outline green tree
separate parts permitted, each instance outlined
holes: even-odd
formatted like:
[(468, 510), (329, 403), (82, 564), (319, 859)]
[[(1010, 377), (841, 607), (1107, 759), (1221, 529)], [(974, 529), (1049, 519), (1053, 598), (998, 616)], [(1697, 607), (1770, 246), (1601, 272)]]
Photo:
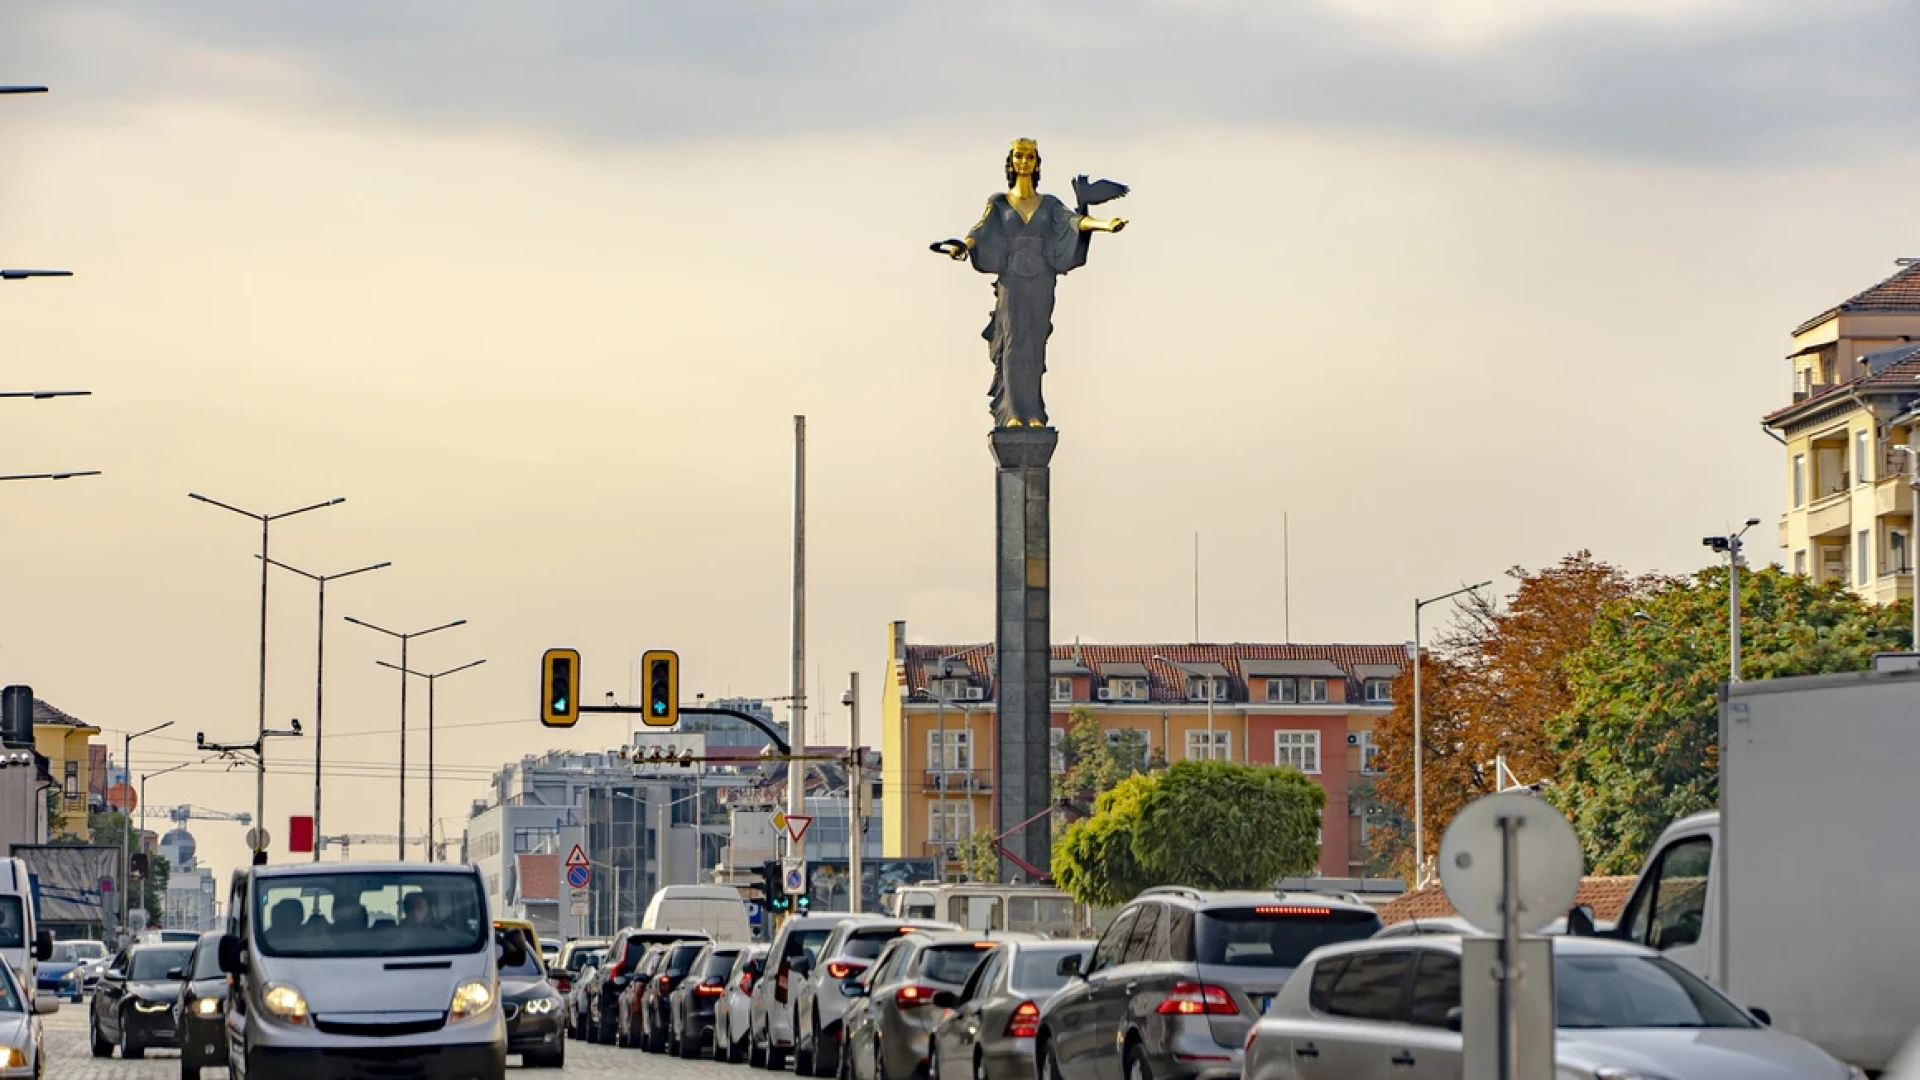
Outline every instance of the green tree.
[(1319, 858), (1318, 832), (1326, 797), (1324, 790), (1293, 768), (1187, 760), (1171, 766), (1163, 776), (1133, 775), (1099, 797), (1093, 816), (1069, 826), (1055, 847), (1054, 868), (1058, 884), (1084, 902), (1099, 905), (1123, 904), (1148, 886), (1176, 883), (1210, 889), (1266, 888), (1283, 876), (1311, 873)]
[(993, 882), (998, 880), (999, 856), (994, 844), (995, 832), (992, 828), (983, 828), (973, 833), (966, 842), (963, 853), (963, 863), (967, 876), (974, 881)]
[(1085, 807), (1129, 777), (1141, 771), (1142, 763), (1147, 761), (1147, 746), (1143, 732), (1130, 729), (1110, 733), (1103, 730), (1093, 710), (1084, 704), (1070, 708), (1068, 724), (1060, 743), (1058, 764), (1064, 765), (1064, 771), (1054, 774), (1055, 795)]
[[(1727, 570), (1722, 566), (1661, 583), (1642, 596), (1605, 604), (1593, 623), (1590, 643), (1566, 662), (1573, 704), (1548, 726), (1563, 765), (1550, 797), (1570, 813), (1594, 873), (1635, 873), (1658, 835), (1673, 819), (1718, 805), (1718, 685), (1728, 677)], [(1910, 609), (1906, 604), (1882, 607), (1858, 599), (1837, 582), (1820, 583), (1772, 567), (1742, 573), (1742, 676), (1751, 680), (1867, 669), (1874, 653), (1908, 648)]]

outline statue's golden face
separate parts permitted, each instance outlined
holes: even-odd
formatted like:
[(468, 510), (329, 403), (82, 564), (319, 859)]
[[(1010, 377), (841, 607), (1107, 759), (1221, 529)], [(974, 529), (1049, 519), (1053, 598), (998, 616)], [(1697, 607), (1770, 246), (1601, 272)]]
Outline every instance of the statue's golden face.
[(1011, 152), (1011, 166), (1016, 176), (1031, 177), (1039, 164), (1039, 155), (1036, 147), (1030, 144), (1022, 144), (1014, 147)]

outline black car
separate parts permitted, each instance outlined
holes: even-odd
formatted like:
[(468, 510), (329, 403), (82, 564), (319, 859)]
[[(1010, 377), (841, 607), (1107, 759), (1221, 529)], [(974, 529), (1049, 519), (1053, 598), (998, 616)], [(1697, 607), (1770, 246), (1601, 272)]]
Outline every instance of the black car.
[(178, 1045), (174, 1011), (193, 944), (135, 944), (118, 954), (101, 977), (91, 1003), (89, 1019), (90, 1046), (94, 1057), (109, 1057), (117, 1044), (124, 1059), (138, 1059), (151, 1047), (171, 1048)]
[(636, 1041), (645, 1050), (656, 1053), (678, 1053), (669, 1021), (669, 997), (682, 983), (692, 970), (694, 958), (706, 950), (711, 943), (704, 941), (685, 941), (667, 948), (645, 984), (634, 988), (638, 1001), (641, 1035)]
[[(551, 982), (539, 951), (523, 945), (518, 952), (519, 963), (510, 963), (503, 959), (499, 966), (501, 1006), (507, 1025), (509, 1054), (521, 1054), (524, 1067), (563, 1068), (566, 1042), (561, 996)], [(501, 932), (503, 936), (519, 936), (521, 931), (510, 929)]]
[(594, 1042), (613, 1043), (620, 1026), (620, 1001), (622, 994), (649, 946), (660, 943), (692, 939), (705, 941), (708, 937), (703, 933), (648, 930), (629, 928), (619, 932), (604, 959), (589, 1024)]
[(190, 954), (180, 983), (174, 1018), (178, 1035), (183, 1080), (197, 1080), (204, 1067), (225, 1067), (227, 1063), (224, 1008), (229, 988), (228, 976), (219, 968), (218, 947), (223, 932), (211, 931), (202, 935)]
[[(707, 945), (693, 957), (689, 972), (668, 997), (669, 1039), (682, 1058), (699, 1058), (714, 1045), (716, 1006), (726, 992), (727, 980), (738, 958), (748, 947), (741, 945), (716, 945)], [(716, 1056), (724, 1057), (724, 1052), (717, 1052)]]

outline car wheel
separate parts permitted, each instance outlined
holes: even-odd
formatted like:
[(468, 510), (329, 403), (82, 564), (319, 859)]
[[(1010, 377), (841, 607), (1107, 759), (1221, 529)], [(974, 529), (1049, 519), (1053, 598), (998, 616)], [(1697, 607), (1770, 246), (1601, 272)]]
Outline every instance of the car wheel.
[(99, 1029), (96, 1018), (90, 1016), (89, 1023), (89, 1032), (91, 1055), (97, 1058), (111, 1057), (113, 1050), (113, 1045), (104, 1038)]
[(973, 1080), (989, 1080), (983, 1053), (976, 1047), (973, 1057), (971, 1074)]
[(1145, 1054), (1139, 1044), (1130, 1044), (1126, 1052), (1124, 1070), (1125, 1080), (1153, 1080), (1151, 1070), (1146, 1060)]
[(939, 1080), (941, 1075), (939, 1046), (936, 1038), (930, 1038), (928, 1070), (928, 1080)]
[(794, 1070), (796, 1077), (812, 1077), (816, 1075), (816, 1063), (819, 1047), (817, 1016), (809, 1029), (811, 1042), (804, 1046), (800, 1045), (799, 1033), (796, 1029), (794, 1057)]
[(729, 1017), (726, 1056), (726, 1063), (731, 1064), (740, 1064), (745, 1062), (747, 1054), (747, 1045), (745, 1039), (736, 1039), (732, 1036)]
[(131, 1033), (131, 1026), (124, 1014), (121, 1021), (121, 1036), (119, 1046), (121, 1060), (138, 1060), (145, 1057), (145, 1047), (134, 1042)]
[(1042, 1043), (1039, 1053), (1038, 1080), (1062, 1080), (1056, 1053), (1050, 1039)]
[(201, 1073), (201, 1067), (194, 1055), (184, 1049), (180, 1059), (182, 1080), (199, 1080)]

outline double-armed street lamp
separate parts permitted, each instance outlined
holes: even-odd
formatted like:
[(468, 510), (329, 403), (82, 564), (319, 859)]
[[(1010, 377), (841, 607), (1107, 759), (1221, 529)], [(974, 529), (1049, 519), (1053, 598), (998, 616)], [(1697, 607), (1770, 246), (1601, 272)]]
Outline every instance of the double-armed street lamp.
[(1414, 600), (1414, 638), (1409, 651), (1409, 659), (1413, 669), (1413, 799), (1415, 856), (1414, 885), (1416, 889), (1425, 883), (1422, 876), (1425, 863), (1424, 846), (1423, 795), (1424, 755), (1421, 690), (1422, 646), (1421, 616), (1423, 608), (1464, 594), (1476, 592), (1493, 584), (1490, 580), (1475, 585), (1462, 587), (1436, 597)]
[[(459, 619), (423, 630), (403, 633), (379, 626), (351, 616), (344, 616), (347, 622), (399, 639), (401, 648), (398, 668), (401, 672), (400, 689), (400, 704), (398, 778), (398, 813), (399, 827), (395, 834), (403, 838), (407, 836), (405, 825), (406, 795), (406, 737), (408, 646), (411, 639), (463, 625), (467, 620)], [(405, 842), (398, 845), (398, 860), (405, 861)]]
[(437, 821), (435, 814), (435, 688), (440, 678), (484, 664), (486, 659), (479, 659), (452, 668), (433, 673), (413, 671), (384, 661), (376, 661), (377, 665), (399, 671), (405, 676), (410, 675), (426, 679), (429, 686), (427, 789), (427, 861), (434, 862), (436, 849), (433, 842)]
[[(389, 567), (391, 562), (383, 562), (333, 574), (315, 574), (272, 559), (266, 559), (267, 563), (314, 581), (318, 588), (318, 615), (316, 649), (316, 688), (313, 817), (313, 829), (316, 836), (324, 835), (321, 830), (322, 798), (325, 607), (326, 584), (330, 581)], [(319, 861), (321, 845), (315, 844), (312, 861)]]
[[(282, 512), (263, 514), (242, 509), (190, 491), (190, 498), (257, 521), (260, 525), (260, 583), (257, 740), (265, 738), (268, 637), (268, 590), (269, 570), (272, 561), (269, 555), (270, 526), (275, 521), (343, 503), (344, 496)], [(255, 819), (264, 831), (264, 775), (262, 771), (261, 782), (257, 784)], [(264, 850), (255, 854), (264, 857)]]

